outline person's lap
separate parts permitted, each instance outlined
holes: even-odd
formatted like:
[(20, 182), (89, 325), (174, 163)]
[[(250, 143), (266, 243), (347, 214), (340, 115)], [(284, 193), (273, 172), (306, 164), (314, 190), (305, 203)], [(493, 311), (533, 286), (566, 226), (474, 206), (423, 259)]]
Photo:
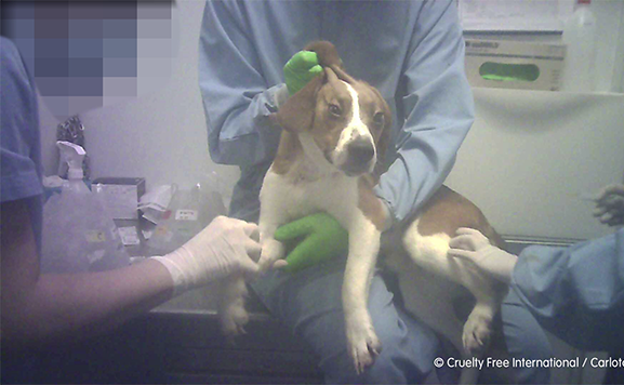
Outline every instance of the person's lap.
[(382, 349), (373, 366), (369, 368), (361, 375), (357, 376), (347, 352), (344, 319), (342, 308), (341, 291), (344, 272), (344, 259), (337, 258), (332, 261), (305, 269), (295, 274), (280, 272), (270, 272), (252, 284), (255, 291), (270, 311), (298, 335), (302, 337), (309, 343), (320, 358), (320, 365), (327, 383), (422, 383), (433, 368), (432, 364), (438, 350), (438, 340), (434, 333), (427, 327), (414, 320), (395, 305), (393, 296), (379, 274), (374, 275), (371, 285), (369, 299), (369, 310), (377, 333), (382, 343)]
[[(551, 345), (545, 332), (534, 317), (526, 307), (512, 288), (510, 288), (509, 293), (503, 302), (501, 310), (501, 316), (503, 324), (503, 331), (508, 351), (510, 357), (518, 359), (537, 360), (542, 360), (550, 358), (553, 356)], [(522, 366), (513, 369), (516, 382), (520, 384), (544, 384), (550, 382), (550, 372), (549, 368)]]
[[(271, 271), (253, 283), (252, 287), (269, 310), (296, 334), (304, 338), (311, 346), (320, 359), (319, 366), (325, 375), (327, 383), (422, 383), (433, 369), (433, 360), (440, 354), (439, 339), (430, 328), (409, 316), (396, 303), (394, 296), (378, 272), (372, 279), (369, 297), (369, 310), (377, 333), (382, 343), (382, 350), (375, 363), (361, 375), (357, 376), (347, 351), (341, 293), (344, 271), (344, 258), (337, 259), (308, 268), (294, 274), (277, 271)], [(544, 332), (535, 319), (511, 289), (502, 306), (501, 315), (506, 343), (510, 356), (516, 358), (541, 359), (550, 357), (552, 353), (549, 342)], [(513, 377), (520, 383), (547, 383), (549, 379), (549, 370), (542, 368), (516, 368)], [(452, 382), (458, 373), (438, 370), (437, 374)]]

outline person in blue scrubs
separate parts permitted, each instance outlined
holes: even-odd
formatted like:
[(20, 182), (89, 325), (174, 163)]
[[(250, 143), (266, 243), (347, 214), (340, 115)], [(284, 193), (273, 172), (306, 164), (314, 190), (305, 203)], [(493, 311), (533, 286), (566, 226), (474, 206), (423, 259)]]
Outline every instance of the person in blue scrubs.
[[(1, 189), (0, 194), (1, 282), (1, 340), (3, 349), (23, 349), (70, 337), (74, 340), (113, 328), (133, 316), (152, 308), (185, 291), (232, 274), (253, 276), (259, 268), (253, 258), (259, 258), (260, 246), (253, 238), (257, 235), (257, 225), (230, 218), (218, 218), (186, 244), (171, 253), (118, 269), (94, 273), (41, 274), (39, 268), (42, 233), (42, 197), (39, 114), (35, 84), (13, 42), (0, 36), (0, 153)], [(10, 377), (5, 365), (12, 355), (2, 353), (3, 381), (9, 381)]]
[[(478, 230), (464, 228), (458, 230), (458, 235), (450, 241), (451, 249), (448, 255), (472, 261), (478, 267), (504, 282), (510, 283), (511, 294), (520, 299), (521, 305), (529, 310), (543, 328), (576, 348), (591, 351), (606, 351), (616, 358), (624, 358), (624, 227), (624, 185), (615, 185), (605, 188), (598, 199), (595, 213), (602, 223), (619, 227), (615, 232), (603, 237), (586, 241), (564, 248), (537, 246), (529, 246), (516, 256), (492, 246)], [(624, 368), (610, 368), (606, 383), (621, 383), (624, 379)]]
[[(233, 191), (230, 216), (257, 222), (260, 210), (258, 197), (264, 176), (274, 159), (281, 131), (269, 118), (289, 96), (282, 69), (292, 56), (314, 40), (327, 40), (335, 44), (348, 73), (377, 87), (393, 112), (393, 124), (386, 156), (387, 170), (374, 190), (386, 207), (392, 222), (400, 221), (419, 208), (441, 185), (451, 170), (458, 150), (473, 122), (474, 110), (472, 94), (464, 72), (464, 42), (455, 4), (452, 0), (432, 1), (349, 2), (333, 1), (259, 1), (237, 2), (207, 1), (201, 31), (199, 57), (199, 82), (207, 123), (210, 155), (216, 163), (240, 166), (241, 176)], [(413, 319), (395, 304), (393, 295), (379, 274), (375, 274), (370, 291), (369, 309), (383, 348), (374, 365), (357, 377), (347, 352), (340, 296), (346, 255), (293, 273), (273, 271), (252, 283), (253, 288), (270, 311), (310, 344), (320, 358), (320, 366), (328, 383), (420, 383), (432, 372), (434, 359), (438, 353), (438, 340), (430, 328)]]

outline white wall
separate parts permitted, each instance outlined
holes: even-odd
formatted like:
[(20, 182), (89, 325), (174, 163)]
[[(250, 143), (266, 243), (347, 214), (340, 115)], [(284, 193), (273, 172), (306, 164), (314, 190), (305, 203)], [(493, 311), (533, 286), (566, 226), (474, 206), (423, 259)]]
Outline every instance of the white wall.
[[(475, 89), (477, 120), (462, 149), (448, 183), (479, 204), (502, 234), (527, 237), (587, 238), (607, 232), (591, 218), (591, 204), (579, 199), (580, 194), (595, 192), (605, 183), (621, 181), (624, 167), (624, 100), (622, 95), (577, 95), (561, 93)], [(158, 92), (126, 103), (86, 112), (80, 115), (86, 128), (87, 147), (92, 160), (93, 176), (142, 176), (147, 178), (148, 187), (173, 182), (186, 187), (200, 180), (203, 174), (216, 170), (224, 178), (226, 186), (232, 186), (238, 177), (237, 168), (216, 165), (209, 159), (206, 126), (197, 80), (198, 40), (204, 0), (184, 0), (177, 3), (179, 50), (171, 81)], [(55, 174), (57, 154), (53, 144), (57, 122), (42, 103), (43, 154), (46, 174)]]
[[(80, 117), (86, 129), (86, 146), (91, 159), (92, 177), (111, 176), (139, 176), (147, 178), (148, 189), (159, 184), (176, 183), (183, 187), (191, 185), (201, 180), (203, 174), (216, 170), (230, 186), (237, 180), (238, 168), (215, 165), (209, 158), (206, 125), (199, 89), (197, 72), (199, 33), (205, 1), (196, 0), (177, 1), (177, 7), (172, 14), (174, 21), (174, 41), (177, 31), (179, 44), (178, 56), (174, 63), (172, 79), (157, 92), (128, 102), (81, 113)], [(42, 148), (44, 166), (46, 175), (56, 174), (58, 154), (54, 146), (57, 121), (41, 101)]]
[(584, 239), (601, 235), (610, 231), (591, 216), (593, 204), (582, 199), (583, 195), (597, 192), (606, 184), (623, 182), (624, 171), (624, 94), (576, 94), (559, 92), (511, 90), (475, 88), (476, 120), (458, 155), (457, 161), (447, 183), (477, 203), (502, 234), (527, 238), (543, 237)]

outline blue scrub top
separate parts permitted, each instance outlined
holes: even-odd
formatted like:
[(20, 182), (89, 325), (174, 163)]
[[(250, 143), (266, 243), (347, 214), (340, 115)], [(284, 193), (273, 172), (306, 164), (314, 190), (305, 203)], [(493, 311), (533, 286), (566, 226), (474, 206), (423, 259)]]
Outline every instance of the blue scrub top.
[(624, 347), (624, 227), (605, 237), (580, 243), (568, 248), (557, 248), (538, 246), (529, 247), (520, 254), (512, 276), (512, 287), (545, 329), (577, 348), (598, 351), (615, 351)]
[(443, 182), (451, 169), (458, 149), (473, 122), (474, 110), (472, 94), (464, 70), (464, 42), (455, 2), (451, 0), (415, 1), (253, 1), (240, 2), (208, 1), (204, 12), (199, 51), (199, 80), (207, 122), (210, 153), (214, 162), (241, 166), (241, 177), (234, 190), (230, 214), (248, 220), (257, 220), (259, 208), (258, 195), (263, 178), (275, 155), (281, 130), (273, 125), (268, 118), (288, 96), (283, 77), (283, 65), (297, 52), (313, 40), (328, 40), (335, 44), (347, 70), (352, 76), (366, 81), (378, 88), (393, 112), (393, 125), (387, 156), (388, 171), (382, 176), (376, 190), (377, 195), (386, 202), (393, 217), (400, 221), (427, 200)]
[(0, 37), (0, 166), (1, 174), (0, 199), (1, 203), (25, 199), (30, 210), (33, 229), (39, 250), (41, 245), (42, 205), (42, 190), (41, 177), (42, 173), (38, 104), (35, 83), (13, 42), (4, 37)]

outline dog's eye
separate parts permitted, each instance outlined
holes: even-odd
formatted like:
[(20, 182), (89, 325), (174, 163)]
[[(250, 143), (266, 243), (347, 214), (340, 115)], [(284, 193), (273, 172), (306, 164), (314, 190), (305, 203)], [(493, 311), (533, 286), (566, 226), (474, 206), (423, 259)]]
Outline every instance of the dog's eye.
[(373, 120), (374, 124), (378, 126), (383, 126), (385, 121), (385, 118), (383, 113), (382, 112), (378, 112), (374, 115)]
[(341, 115), (341, 111), (340, 107), (334, 104), (330, 104), (329, 106), (329, 110), (330, 114), (336, 117), (340, 117)]

